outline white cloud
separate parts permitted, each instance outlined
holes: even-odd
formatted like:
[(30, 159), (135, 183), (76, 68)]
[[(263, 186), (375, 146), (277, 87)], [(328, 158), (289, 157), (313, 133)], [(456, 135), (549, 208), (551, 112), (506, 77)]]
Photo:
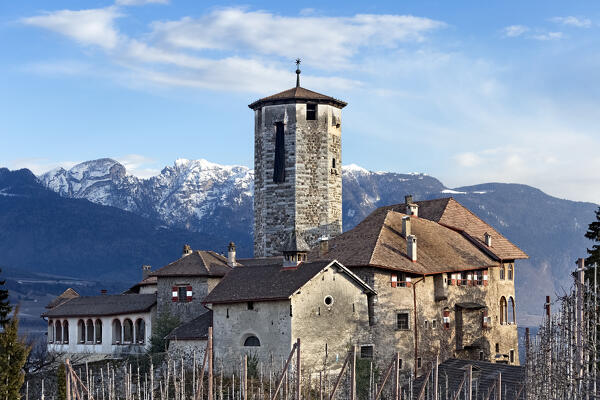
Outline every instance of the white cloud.
[(529, 28), (525, 26), (521, 25), (512, 25), (504, 28), (503, 31), (505, 37), (517, 37), (530, 30), (529, 29)]
[(26, 168), (33, 172), (36, 175), (40, 175), (53, 169), (61, 167), (65, 169), (68, 169), (79, 163), (79, 161), (56, 161), (50, 160), (46, 158), (22, 158), (20, 159), (14, 159), (9, 161), (7, 167), (12, 170), (14, 170)]
[(112, 49), (117, 46), (119, 39), (119, 35), (113, 21), (121, 15), (114, 6), (109, 8), (81, 10), (80, 11), (64, 10), (49, 12), (43, 15), (25, 18), (20, 20), (25, 24), (39, 27), (54, 31), (66, 36), (82, 44), (89, 45), (97, 45), (106, 49)]
[(531, 38), (542, 41), (546, 41), (562, 39), (564, 35), (563, 34), (562, 32), (546, 32), (537, 34), (531, 36)]
[(573, 16), (568, 16), (564, 17), (555, 17), (551, 19), (551, 21), (559, 24), (581, 28), (591, 28), (592, 24), (591, 20), (586, 18), (580, 18)]
[(466, 153), (461, 153), (456, 155), (454, 157), (460, 167), (472, 167), (480, 165), (483, 160), (480, 156), (472, 152), (464, 152)]
[(420, 42), (424, 40), (427, 33), (445, 26), (442, 22), (426, 18), (403, 15), (386, 15), (360, 14), (350, 17), (319, 17), (309, 16), (293, 17), (281, 16), (262, 11), (248, 11), (238, 8), (229, 8), (214, 11), (199, 18), (186, 17), (176, 21), (157, 22), (153, 24), (155, 38), (166, 45), (181, 49), (230, 51), (235, 50), (270, 56), (285, 57), (291, 61), (296, 57), (300, 57), (308, 63), (324, 66), (323, 60), (327, 60), (327, 67), (342, 68), (361, 48), (393, 48), (404, 42)]
[(156, 167), (156, 160), (142, 155), (134, 154), (130, 154), (120, 157), (116, 157), (115, 160), (122, 164), (126, 169), (127, 173), (135, 176), (141, 178), (148, 178), (157, 175), (160, 171), (160, 169)]
[(134, 6), (150, 4), (167, 4), (171, 1), (169, 0), (116, 0), (115, 4), (117, 5), (126, 6)]

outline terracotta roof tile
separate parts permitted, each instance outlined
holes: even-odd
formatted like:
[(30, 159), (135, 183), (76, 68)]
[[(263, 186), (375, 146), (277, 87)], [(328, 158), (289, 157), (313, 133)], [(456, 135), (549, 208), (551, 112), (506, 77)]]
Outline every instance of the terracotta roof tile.
[(248, 107), (255, 110), (263, 106), (275, 104), (282, 104), (290, 102), (300, 102), (313, 101), (320, 103), (330, 104), (340, 108), (346, 107), (347, 103), (329, 96), (324, 95), (301, 87), (295, 87), (284, 91), (258, 100), (250, 104)]
[(195, 251), (190, 254), (179, 259), (155, 271), (151, 272), (151, 276), (212, 276), (221, 277), (226, 275), (232, 269), (227, 264), (227, 259), (223, 256), (212, 251)]

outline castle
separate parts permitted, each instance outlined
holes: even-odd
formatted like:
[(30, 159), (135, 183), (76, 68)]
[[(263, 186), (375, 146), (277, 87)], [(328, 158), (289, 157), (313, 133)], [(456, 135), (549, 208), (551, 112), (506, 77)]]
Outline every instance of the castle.
[(48, 319), (48, 349), (55, 352), (108, 354), (141, 353), (148, 349), (151, 327), (162, 314), (176, 315), (182, 323), (167, 336), (170, 351), (203, 351), (209, 326), (213, 326), (214, 354), (225, 365), (238, 363), (240, 355), (251, 351), (262, 361), (285, 359), (297, 338), (303, 342), (303, 365), (310, 370), (339, 368), (350, 345), (358, 345), (360, 357), (385, 363), (398, 351), (403, 369), (420, 375), (436, 356), (518, 364), (518, 339), (515, 312), (515, 261), (528, 256), (511, 242), (451, 197), (418, 201), (407, 195), (402, 203), (377, 209), (354, 228), (342, 234), (341, 111), (347, 103), (300, 87), (299, 68), (295, 88), (250, 103), (255, 119), (254, 258), (237, 259), (235, 245), (230, 243), (226, 256), (213, 251), (193, 250), (186, 246), (181, 258), (153, 272), (144, 266), (144, 279), (124, 294), (83, 297), (69, 290), (49, 304), (43, 317)]

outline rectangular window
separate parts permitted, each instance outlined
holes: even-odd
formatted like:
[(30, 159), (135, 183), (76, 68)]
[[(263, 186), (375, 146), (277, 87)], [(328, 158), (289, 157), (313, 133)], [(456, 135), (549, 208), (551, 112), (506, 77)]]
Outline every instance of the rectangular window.
[(276, 129), (275, 136), (275, 150), (274, 161), (273, 178), (273, 182), (278, 183), (285, 182), (285, 145), (284, 130), (284, 126), (283, 122), (277, 122), (275, 125)]
[(497, 353), (501, 352), (500, 351), (499, 343), (496, 343), (495, 346), (495, 352)]
[(505, 265), (503, 264), (500, 266), (499, 277), (502, 280), (506, 279), (505, 278)]
[(463, 273), (459, 273), (459, 284), (464, 286), (468, 285), (467, 272), (461, 272)]
[(482, 286), (483, 284), (483, 270), (473, 271), (474, 283), (476, 285)]
[(316, 120), (317, 112), (317, 104), (309, 104), (311, 103), (307, 104), (306, 113), (306, 120)]
[(436, 329), (437, 327), (437, 322), (436, 320), (432, 320), (432, 329)]
[(365, 359), (373, 359), (374, 350), (374, 346), (372, 345), (365, 345), (360, 347), (360, 358)]
[(187, 286), (179, 286), (178, 289), (178, 301), (181, 302), (187, 302)]
[(409, 328), (409, 313), (407, 312), (400, 312), (402, 313), (397, 313), (397, 329), (400, 330), (408, 330)]
[(423, 358), (419, 357), (417, 359), (417, 368), (421, 368), (422, 366), (422, 359)]
[(482, 361), (484, 360), (484, 353), (485, 352), (481, 351), (479, 353), (479, 360)]
[(515, 361), (515, 353), (514, 349), (511, 349), (509, 353), (510, 355), (510, 362), (512, 365)]
[(248, 301), (250, 302), (247, 302), (247, 309), (249, 310), (253, 310), (254, 308), (254, 303), (252, 301)]

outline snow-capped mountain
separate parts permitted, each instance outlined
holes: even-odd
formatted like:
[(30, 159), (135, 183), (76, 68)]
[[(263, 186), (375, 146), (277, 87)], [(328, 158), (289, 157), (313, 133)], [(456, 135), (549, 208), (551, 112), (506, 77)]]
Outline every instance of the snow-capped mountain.
[[(253, 171), (243, 166), (222, 166), (202, 159), (198, 160), (177, 159), (172, 166), (166, 167), (157, 175), (147, 179), (143, 179), (128, 175), (124, 166), (113, 159), (104, 158), (78, 164), (68, 170), (60, 168), (48, 172), (39, 177), (42, 184), (63, 196), (73, 198), (84, 198), (95, 203), (115, 207), (163, 221), (167, 225), (181, 227), (194, 231), (221, 230), (225, 225), (235, 230), (247, 231), (247, 227), (251, 220)], [(222, 220), (219, 216), (227, 215), (232, 211), (241, 218), (230, 220)], [(240, 223), (246, 224), (239, 228), (235, 226)]]

